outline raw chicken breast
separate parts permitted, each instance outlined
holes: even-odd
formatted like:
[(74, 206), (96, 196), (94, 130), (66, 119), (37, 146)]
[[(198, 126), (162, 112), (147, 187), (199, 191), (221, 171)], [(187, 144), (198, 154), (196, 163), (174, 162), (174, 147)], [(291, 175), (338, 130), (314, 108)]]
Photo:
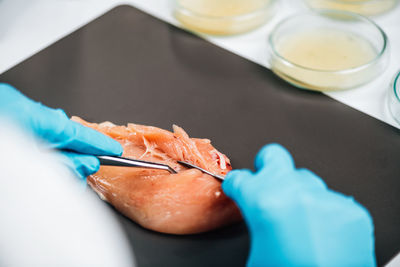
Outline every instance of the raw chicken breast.
[(109, 122), (97, 124), (86, 122), (76, 116), (71, 119), (97, 130), (117, 140), (124, 148), (123, 156), (132, 158), (168, 164), (178, 172), (178, 174), (170, 174), (166, 171), (140, 168), (102, 166), (97, 173), (88, 177), (88, 184), (104, 199), (125, 215), (146, 228), (160, 232), (174, 234), (192, 234), (208, 231), (240, 220), (241, 216), (237, 208), (232, 201), (225, 196), (221, 188), (221, 182), (212, 177), (194, 169), (188, 169), (175, 162), (179, 159), (199, 166), (217, 174), (224, 175), (232, 169), (228, 158), (213, 147), (208, 139), (200, 139), (190, 138), (183, 129), (173, 125), (174, 133), (155, 127), (132, 124), (125, 126), (117, 126)]

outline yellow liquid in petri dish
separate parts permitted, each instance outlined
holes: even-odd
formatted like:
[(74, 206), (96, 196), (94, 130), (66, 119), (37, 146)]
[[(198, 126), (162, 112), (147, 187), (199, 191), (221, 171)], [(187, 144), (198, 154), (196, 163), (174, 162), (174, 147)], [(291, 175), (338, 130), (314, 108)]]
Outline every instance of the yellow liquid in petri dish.
[(278, 51), (284, 58), (293, 63), (308, 68), (332, 71), (354, 68), (366, 64), (375, 58), (377, 53), (370, 43), (362, 38), (349, 33), (337, 30), (313, 30), (315, 31), (299, 33), (288, 37), (278, 43)]
[(273, 8), (275, 0), (177, 0), (176, 2), (175, 17), (187, 28), (191, 30), (216, 35), (225, 35), (236, 34), (251, 30), (263, 24), (270, 18), (273, 13)]
[(390, 10), (400, 1), (397, 0), (306, 0), (307, 4), (312, 8), (317, 9), (323, 9), (340, 10), (352, 12), (368, 16), (372, 16), (380, 14)]
[[(315, 29), (308, 31), (295, 33), (281, 38), (275, 45), (278, 54), (286, 60), (286, 62), (278, 58), (272, 58), (271, 65), (273, 71), (286, 80), (298, 86), (310, 89), (321, 90), (339, 90), (354, 87), (364, 83), (370, 77), (374, 77), (374, 68), (369, 68), (368, 64), (376, 58), (378, 53), (374, 47), (365, 39), (352, 33), (334, 29)], [(343, 71), (361, 67), (366, 65), (365, 69), (355, 72), (341, 72)]]

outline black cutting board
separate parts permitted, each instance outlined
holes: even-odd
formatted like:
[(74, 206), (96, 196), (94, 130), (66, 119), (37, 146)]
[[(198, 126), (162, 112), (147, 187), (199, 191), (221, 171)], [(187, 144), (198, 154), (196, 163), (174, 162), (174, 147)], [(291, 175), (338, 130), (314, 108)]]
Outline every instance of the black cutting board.
[[(400, 145), (399, 130), (357, 111), (322, 94), (299, 90), (275, 77), (269, 70), (215, 46), (193, 35), (165, 23), (129, 6), (121, 6), (116, 8), (1, 75), (0, 81), (11, 83), (27, 95), (50, 106), (63, 108), (70, 115), (78, 115), (90, 121), (100, 122), (106, 120), (121, 124), (132, 122), (156, 126), (169, 129), (174, 123), (183, 127), (194, 137), (206, 137), (212, 139), (215, 146), (229, 156), (236, 168), (251, 168), (254, 155), (263, 144), (279, 141), (293, 153), (298, 166), (309, 168), (321, 176), (331, 188), (353, 196), (370, 210), (376, 227), (376, 255), (380, 265), (389, 261), (400, 249)], [(160, 234), (146, 230), (120, 215), (116, 215), (121, 222), (132, 244), (139, 266), (244, 266), (247, 257), (249, 240), (245, 225), (240, 224), (204, 234), (188, 236), (176, 236)]]

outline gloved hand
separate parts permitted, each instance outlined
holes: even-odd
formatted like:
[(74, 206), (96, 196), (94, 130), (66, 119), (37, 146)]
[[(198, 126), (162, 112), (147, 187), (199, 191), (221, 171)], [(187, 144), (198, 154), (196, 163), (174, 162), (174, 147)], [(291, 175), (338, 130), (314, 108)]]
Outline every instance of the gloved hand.
[(63, 110), (59, 109), (52, 109), (31, 100), (25, 96), (8, 84), (0, 83), (0, 116), (5, 116), (16, 122), (24, 129), (30, 131), (38, 137), (44, 140), (53, 148), (62, 150), (65, 157), (65, 162), (79, 177), (83, 178), (97, 171), (100, 165), (98, 159), (92, 155), (121, 155), (123, 150), (121, 145), (116, 141), (106, 136), (99, 132), (84, 126), (69, 119)]
[(258, 154), (255, 160), (255, 173), (248, 170), (235, 170), (228, 173), (222, 187), (226, 195), (233, 199), (237, 204), (243, 215), (250, 232), (251, 240), (251, 249), (248, 261), (248, 266), (375, 266), (373, 224), (372, 219), (367, 210), (351, 198), (328, 189), (325, 184), (317, 175), (306, 169), (296, 169), (292, 158), (288, 151), (279, 145), (273, 144), (264, 147)]

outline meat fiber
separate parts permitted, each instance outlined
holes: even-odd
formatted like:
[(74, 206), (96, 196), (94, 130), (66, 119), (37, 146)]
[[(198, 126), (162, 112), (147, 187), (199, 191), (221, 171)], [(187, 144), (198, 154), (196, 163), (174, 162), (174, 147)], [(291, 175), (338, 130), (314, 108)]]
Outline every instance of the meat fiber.
[(182, 128), (173, 125), (173, 133), (156, 127), (131, 124), (124, 126), (117, 126), (109, 122), (97, 124), (87, 122), (75, 116), (74, 120), (103, 133), (118, 141), (124, 148), (123, 156), (125, 157), (168, 164), (178, 172), (178, 174), (171, 174), (162, 170), (126, 167), (118, 167), (102, 166), (97, 173), (88, 177), (87, 182), (101, 198), (109, 202), (118, 210), (145, 228), (160, 232), (174, 234), (192, 234), (208, 231), (231, 223), (241, 219), (239, 211), (232, 201), (222, 193), (220, 181), (195, 169), (188, 169), (178, 164), (177, 159), (194, 164), (219, 175), (224, 175), (232, 169), (228, 158), (213, 147), (208, 139), (190, 138)]

